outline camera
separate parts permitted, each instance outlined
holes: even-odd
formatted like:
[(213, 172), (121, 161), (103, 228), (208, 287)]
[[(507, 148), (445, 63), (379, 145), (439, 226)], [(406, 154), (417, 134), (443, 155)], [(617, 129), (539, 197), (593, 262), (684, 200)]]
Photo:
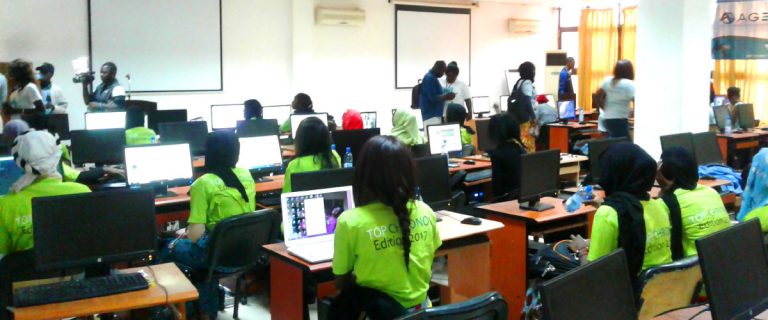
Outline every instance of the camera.
[(73, 78), (73, 82), (76, 83), (88, 83), (92, 82), (95, 78), (94, 77), (94, 72), (84, 72), (86, 73), (82, 73), (76, 74)]

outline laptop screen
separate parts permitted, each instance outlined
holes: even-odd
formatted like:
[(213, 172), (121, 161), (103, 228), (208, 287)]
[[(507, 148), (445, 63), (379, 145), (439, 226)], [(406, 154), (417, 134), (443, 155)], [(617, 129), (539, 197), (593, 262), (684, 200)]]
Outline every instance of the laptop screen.
[(335, 188), (323, 189), (299, 192), (285, 193), (281, 195), (282, 205), (282, 214), (284, 225), (284, 233), (287, 246), (309, 242), (323, 238), (332, 238), (336, 227), (337, 218), (345, 211), (354, 208), (352, 186), (344, 186)]

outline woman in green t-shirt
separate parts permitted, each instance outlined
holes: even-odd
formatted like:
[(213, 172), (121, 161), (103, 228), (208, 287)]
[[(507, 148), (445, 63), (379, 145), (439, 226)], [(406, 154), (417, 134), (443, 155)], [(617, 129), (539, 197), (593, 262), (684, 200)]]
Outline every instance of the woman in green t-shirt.
[[(205, 174), (197, 179), (190, 188), (190, 213), (186, 235), (172, 241), (161, 249), (160, 262), (175, 262), (189, 268), (200, 270), (208, 267), (206, 248), (209, 234), (221, 220), (255, 210), (255, 183), (248, 170), (236, 167), (240, 152), (240, 144), (236, 136), (231, 131), (216, 131), (209, 134), (206, 143), (206, 157)], [(218, 281), (194, 283), (199, 292), (199, 302), (202, 315), (215, 318), (218, 308)]]
[(472, 144), (472, 139), (476, 132), (469, 126), (465, 125), (465, 121), (467, 116), (467, 112), (464, 106), (459, 104), (452, 103), (447, 106), (446, 113), (446, 122), (451, 123), (458, 123), (461, 127), (461, 139), (464, 150), (469, 150), (471, 151), (464, 154), (468, 156), (474, 154), (474, 148)]
[(655, 266), (672, 262), (670, 243), (670, 224), (668, 210), (663, 201), (651, 199), (649, 193), (653, 186), (657, 167), (656, 161), (636, 144), (623, 143), (609, 147), (598, 159), (602, 174), (600, 184), (606, 194), (605, 202), (598, 209), (593, 220), (592, 237), (589, 243), (577, 236), (571, 245), (571, 249), (577, 251), (582, 264), (596, 260), (621, 247), (626, 253), (630, 274), (636, 276), (643, 270)]
[(285, 179), (282, 192), (285, 193), (291, 192), (291, 176), (296, 173), (309, 172), (327, 169), (339, 168), (341, 161), (339, 156), (335, 150), (331, 150), (331, 139), (329, 131), (325, 124), (319, 118), (311, 117), (302, 121), (298, 127), (295, 142), (296, 157), (290, 161), (285, 171)]
[(373, 295), (379, 303), (390, 302), (387, 310), (403, 312), (409, 308), (420, 308), (428, 305), (427, 293), (431, 277), (431, 268), (435, 252), (442, 243), (436, 225), (435, 213), (423, 202), (416, 200), (415, 164), (409, 149), (394, 137), (378, 136), (368, 141), (362, 148), (355, 172), (354, 187), (356, 208), (342, 213), (337, 222), (335, 233), (333, 268), (337, 286), (342, 292), (337, 301), (338, 309), (347, 312), (358, 313), (351, 305), (360, 307), (359, 302)]

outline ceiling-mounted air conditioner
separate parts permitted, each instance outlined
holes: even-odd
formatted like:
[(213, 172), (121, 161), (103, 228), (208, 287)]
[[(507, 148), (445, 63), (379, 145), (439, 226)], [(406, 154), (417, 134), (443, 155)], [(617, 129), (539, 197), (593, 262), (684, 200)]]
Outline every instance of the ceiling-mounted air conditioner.
[(318, 8), (316, 11), (316, 23), (322, 25), (336, 25), (359, 26), (364, 24), (366, 19), (365, 11), (357, 9), (340, 9)]
[(534, 33), (538, 32), (540, 22), (539, 20), (525, 19), (517, 19), (513, 18), (508, 20), (508, 29), (510, 33)]

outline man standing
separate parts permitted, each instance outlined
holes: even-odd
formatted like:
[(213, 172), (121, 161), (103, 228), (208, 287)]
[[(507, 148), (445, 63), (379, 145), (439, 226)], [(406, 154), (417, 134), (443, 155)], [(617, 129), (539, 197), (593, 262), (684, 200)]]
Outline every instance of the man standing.
[(559, 82), (558, 99), (561, 100), (573, 100), (575, 97), (575, 92), (573, 86), (571, 77), (573, 70), (575, 66), (575, 59), (572, 57), (568, 57), (566, 65), (560, 72)]
[(62, 89), (51, 81), (54, 74), (54, 66), (51, 64), (46, 62), (36, 68), (39, 73), (39, 77), (43, 102), (46, 109), (46, 113), (67, 113), (67, 109), (68, 103), (65, 98)]
[(448, 105), (453, 103), (465, 106), (467, 113), (467, 120), (471, 119), (473, 114), (471, 94), (467, 84), (457, 78), (459, 73), (459, 69), (456, 62), (452, 62), (447, 65), (447, 68), (445, 74), (445, 80), (440, 79), (440, 83), (444, 87), (446, 92), (451, 92), (456, 95), (453, 99), (445, 102), (446, 110)]
[(443, 93), (443, 89), (438, 79), (443, 77), (447, 67), (445, 61), (436, 61), (431, 70), (424, 75), (419, 93), (419, 105), (425, 126), (427, 125), (440, 124), (442, 121), (444, 102), (455, 98), (457, 95), (451, 92)]
[(115, 64), (111, 62), (105, 62), (100, 69), (100, 76), (102, 83), (91, 92), (93, 78), (91, 76), (83, 82), (83, 98), (88, 107), (88, 111), (112, 111), (125, 109), (125, 89), (119, 83), (116, 78), (117, 68)]

